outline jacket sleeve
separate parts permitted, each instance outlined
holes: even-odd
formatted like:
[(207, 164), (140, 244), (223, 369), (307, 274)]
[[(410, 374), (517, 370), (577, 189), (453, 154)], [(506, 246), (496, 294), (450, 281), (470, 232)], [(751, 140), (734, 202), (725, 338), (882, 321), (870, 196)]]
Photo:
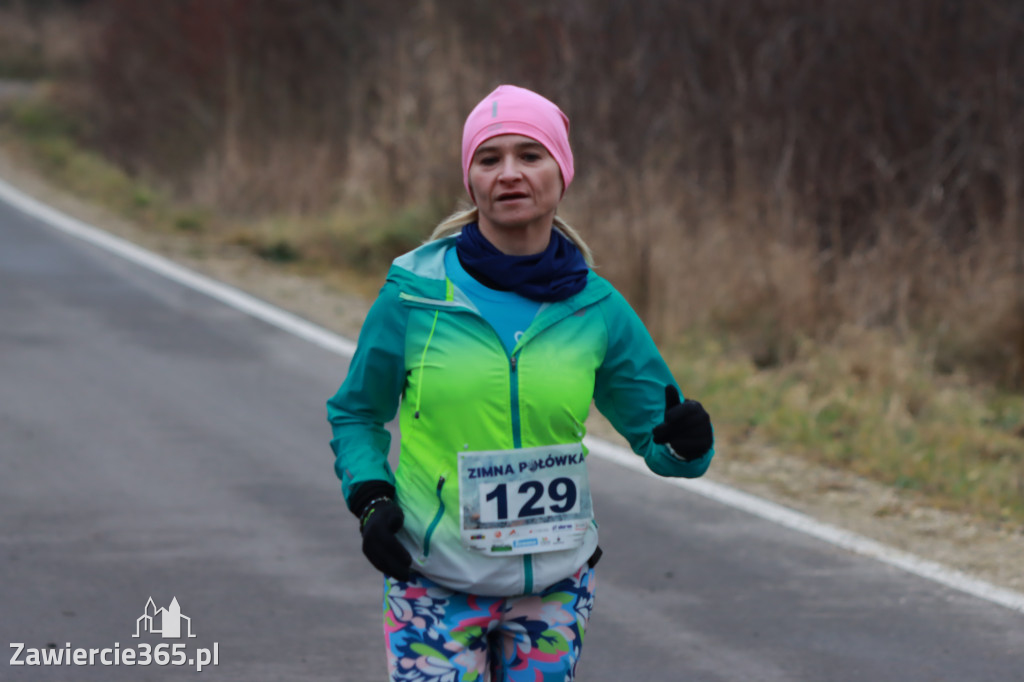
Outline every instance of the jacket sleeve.
[(384, 425), (393, 419), (397, 412), (405, 380), (404, 341), (408, 312), (399, 299), (397, 285), (387, 282), (367, 315), (358, 338), (357, 348), (344, 381), (335, 395), (327, 401), (327, 416), (333, 432), (331, 447), (336, 457), (335, 471), (341, 482), (343, 495), (350, 507), (353, 494), (360, 484), (369, 481), (382, 481), (393, 485), (395, 480), (387, 459), (392, 437)]
[(665, 406), (665, 386), (672, 385), (678, 387), (656, 345), (639, 317), (620, 293), (615, 291), (600, 304), (605, 317), (608, 339), (605, 357), (596, 374), (595, 403), (598, 409), (627, 440), (634, 452), (643, 457), (648, 468), (659, 476), (694, 478), (704, 475), (714, 455), (714, 446), (701, 458), (687, 462), (675, 457), (666, 446), (654, 443), (652, 429), (664, 420)]

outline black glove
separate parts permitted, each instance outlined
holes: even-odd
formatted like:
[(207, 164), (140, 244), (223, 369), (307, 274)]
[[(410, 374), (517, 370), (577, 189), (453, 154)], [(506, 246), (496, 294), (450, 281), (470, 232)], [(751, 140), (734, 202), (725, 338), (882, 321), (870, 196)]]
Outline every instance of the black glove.
[[(373, 566), (383, 573), (401, 581), (410, 580), (411, 556), (395, 535), (404, 525), (404, 514), (393, 498), (393, 487), (388, 484), (380, 483), (383, 493), (364, 502), (358, 514), (360, 519), (360, 530), (363, 539), (362, 550)], [(360, 486), (359, 493), (366, 493), (378, 486), (377, 482), (368, 482)]]
[(674, 455), (685, 461), (691, 461), (700, 458), (710, 450), (714, 441), (710, 417), (699, 402), (688, 399), (680, 404), (678, 389), (671, 385), (665, 387), (666, 405), (664, 421), (653, 429), (653, 441), (658, 444), (667, 444)]
[(401, 581), (408, 581), (410, 577), (411, 555), (394, 535), (402, 528), (404, 521), (404, 514), (398, 504), (390, 498), (377, 498), (368, 505), (361, 518), (361, 532), (363, 539), (362, 549), (365, 555), (374, 566), (383, 573)]

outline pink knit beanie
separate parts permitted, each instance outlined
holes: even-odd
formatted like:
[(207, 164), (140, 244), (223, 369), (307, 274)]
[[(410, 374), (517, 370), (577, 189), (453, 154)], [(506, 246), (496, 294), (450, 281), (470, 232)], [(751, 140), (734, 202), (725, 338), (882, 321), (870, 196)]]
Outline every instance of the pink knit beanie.
[(479, 102), (468, 116), (464, 127), (462, 145), (462, 165), (465, 187), (472, 197), (468, 176), (470, 163), (477, 148), (486, 140), (499, 135), (510, 134), (520, 134), (540, 142), (552, 156), (560, 168), (564, 186), (563, 191), (569, 187), (574, 175), (573, 158), (568, 138), (569, 119), (554, 103), (532, 91), (512, 85), (501, 85)]

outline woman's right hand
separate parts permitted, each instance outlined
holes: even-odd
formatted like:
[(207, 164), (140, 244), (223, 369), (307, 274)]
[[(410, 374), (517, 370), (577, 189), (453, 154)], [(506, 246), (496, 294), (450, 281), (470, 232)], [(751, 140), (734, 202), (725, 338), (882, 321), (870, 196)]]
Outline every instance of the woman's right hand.
[(404, 525), (404, 514), (397, 503), (389, 497), (374, 499), (362, 513), (360, 528), (363, 539), (362, 548), (364, 554), (379, 571), (400, 581), (406, 581), (410, 579), (411, 556), (395, 535)]

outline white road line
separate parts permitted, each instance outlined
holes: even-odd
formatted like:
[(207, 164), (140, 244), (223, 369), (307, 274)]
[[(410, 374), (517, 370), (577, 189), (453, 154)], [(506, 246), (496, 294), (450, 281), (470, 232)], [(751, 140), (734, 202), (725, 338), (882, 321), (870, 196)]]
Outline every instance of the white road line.
[[(585, 442), (591, 454), (667, 484), (676, 486), (855, 553), (869, 557), (912, 574), (1024, 614), (1024, 594), (997, 586), (948, 567), (887, 546), (859, 535), (816, 520), (806, 515), (719, 483), (704, 480), (668, 479), (659, 477), (648, 470), (642, 460), (631, 452), (608, 442), (588, 436)], [(23, 212), (68, 234), (106, 250), (190, 288), (210, 296), (234, 308), (330, 351), (349, 358), (354, 352), (356, 344), (352, 341), (232, 287), (192, 271), (136, 245), (69, 216), (29, 196), (0, 179), (0, 199)]]
[(354, 342), (239, 290), (188, 269), (119, 237), (115, 236), (67, 215), (29, 196), (0, 179), (0, 199), (23, 212), (48, 224), (63, 232), (99, 247), (164, 276), (185, 286), (208, 295), (232, 307), (328, 350), (350, 358), (357, 346)]

